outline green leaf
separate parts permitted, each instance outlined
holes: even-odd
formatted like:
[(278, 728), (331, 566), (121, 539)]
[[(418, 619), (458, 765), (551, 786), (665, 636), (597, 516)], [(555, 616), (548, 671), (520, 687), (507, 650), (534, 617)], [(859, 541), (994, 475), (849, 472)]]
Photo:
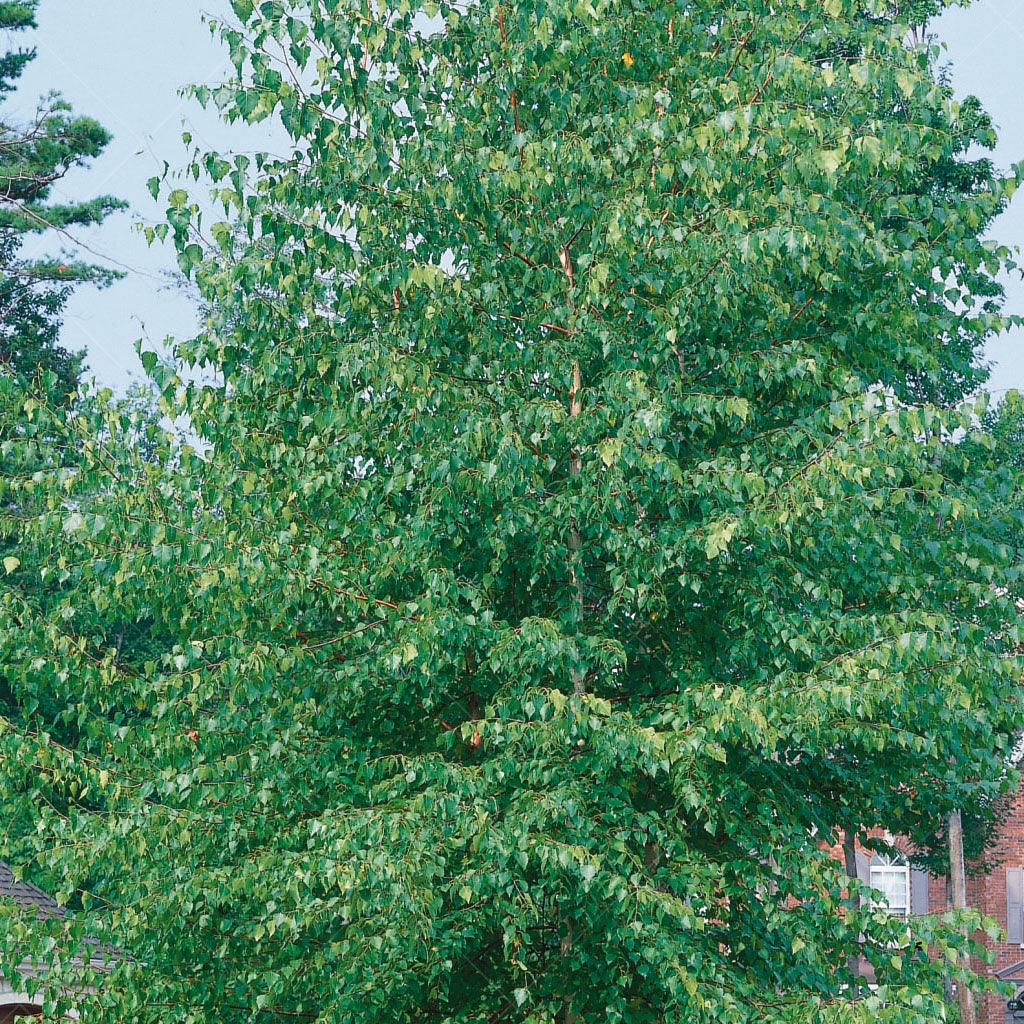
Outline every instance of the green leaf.
[(836, 174), (843, 162), (843, 155), (837, 150), (822, 150), (817, 153), (816, 158), (818, 165), (826, 174), (831, 176)]
[(616, 438), (603, 441), (598, 445), (598, 451), (601, 459), (605, 466), (610, 468), (618, 459), (622, 449), (622, 440)]

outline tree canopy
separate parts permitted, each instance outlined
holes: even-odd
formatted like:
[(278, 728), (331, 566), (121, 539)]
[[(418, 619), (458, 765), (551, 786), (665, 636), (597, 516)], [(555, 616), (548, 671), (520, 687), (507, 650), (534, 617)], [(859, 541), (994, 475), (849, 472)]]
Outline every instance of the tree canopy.
[[(287, 159), (197, 152), (190, 173), (210, 180), (224, 219), (213, 224), (185, 187), (166, 187), (168, 233), (209, 312), (203, 331), (165, 362), (144, 354), (165, 415), (188, 419), (191, 443), (147, 433), (156, 457), (139, 454), (140, 420), (99, 398), (73, 419), (8, 389), (7, 404), (30, 424), (9, 455), (64, 444), (82, 453), (76, 471), (12, 472), (9, 487), (46, 507), (25, 533), (63, 589), (45, 615), (8, 615), (0, 647), (13, 679), (4, 697), (0, 802), (12, 841), (80, 913), (35, 944), (57, 978), (71, 977), (86, 934), (129, 953), (80, 1000), (82, 1016), (102, 1020), (549, 1022), (935, 1021), (944, 971), (962, 943), (953, 916), (900, 921), (844, 906), (845, 877), (825, 846), (838, 827), (941, 826), (943, 811), (1007, 787), (1006, 758), (1020, 724), (1016, 549), (987, 512), (1015, 483), (979, 429), (982, 344), (1005, 324), (997, 278), (1010, 254), (984, 235), (1018, 183), (967, 153), (994, 140), (986, 117), (938, 80), (936, 49), (908, 42), (911, 20), (893, 3), (555, 0), (473, 5), (359, 0), (233, 1), (236, 23), (219, 26), (238, 78), (195, 93), (234, 121), (278, 117), (295, 144)], [(848, 963), (863, 951), (881, 987), (856, 1002)], [(147, 631), (147, 653), (127, 652), (110, 637), (112, 620)], [(24, 950), (30, 923), (10, 924), (4, 948)]]

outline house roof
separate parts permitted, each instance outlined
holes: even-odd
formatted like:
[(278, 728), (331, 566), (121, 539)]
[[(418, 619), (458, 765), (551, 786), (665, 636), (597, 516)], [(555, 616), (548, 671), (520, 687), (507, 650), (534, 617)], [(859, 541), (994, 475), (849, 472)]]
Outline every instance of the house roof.
[(995, 972), (995, 976), (1001, 980), (1019, 982), (1024, 981), (1024, 960), (1020, 960), (1001, 969)]
[(24, 908), (35, 908), (44, 916), (63, 916), (63, 911), (52, 897), (41, 889), (29, 882), (17, 879), (9, 865), (0, 860), (0, 900), (13, 902)]
[[(12, 902), (26, 909), (35, 909), (40, 918), (65, 918), (69, 912), (58, 904), (54, 898), (34, 884), (16, 878), (12, 869), (7, 863), (0, 861), (0, 902)], [(87, 935), (85, 942), (92, 948), (89, 957), (89, 966), (105, 971), (109, 969), (115, 961), (122, 959), (122, 954), (114, 947), (100, 943)], [(0, 1018), (2, 1018), (2, 1001), (0, 1001)], [(76, 962), (82, 962), (76, 958)]]

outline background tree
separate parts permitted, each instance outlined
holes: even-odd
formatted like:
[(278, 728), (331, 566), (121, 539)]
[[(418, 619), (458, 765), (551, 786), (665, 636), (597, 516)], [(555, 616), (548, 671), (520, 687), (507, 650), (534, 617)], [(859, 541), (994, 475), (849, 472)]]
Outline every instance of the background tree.
[[(166, 415), (186, 415), (200, 442), (141, 459), (127, 414), (99, 402), (71, 421), (36, 400), (25, 428), (81, 451), (79, 471), (21, 474), (16, 488), (44, 508), (23, 543), (53, 546), (64, 592), (47, 614), (5, 624), (0, 653), (13, 672), (0, 751), (4, 819), (62, 897), (80, 899), (83, 915), (35, 948), (66, 978), (85, 931), (131, 953), (82, 1000), (81, 1015), (100, 1020), (559, 1021), (932, 1021), (942, 1014), (942, 960), (966, 945), (953, 921), (895, 921), (869, 907), (843, 913), (843, 869), (821, 845), (837, 831), (943, 814), (932, 799), (1000, 778), (1020, 717), (1013, 551), (991, 527), (970, 458), (983, 403), (959, 408), (949, 392), (976, 384), (981, 346), (1001, 326), (996, 279), (1009, 254), (982, 236), (1017, 184), (981, 164), (939, 188), (936, 167), (955, 169), (983, 122), (936, 78), (934, 52), (905, 45), (910, 25), (891, 4), (669, 2), (488, 4), (236, 3), (238, 25), (222, 30), (239, 78), (198, 96), (245, 120), (278, 115), (296, 143), (290, 160), (197, 154), (228, 220), (207, 225), (184, 189), (168, 191), (168, 226), (211, 314), (206, 329), (167, 366), (145, 357)], [(154, 622), (160, 653), (126, 662), (99, 622)], [(862, 951), (873, 962), (881, 988), (853, 1003), (849, 966)], [(9, 962), (29, 937), (14, 926), (3, 935)], [(919, 940), (939, 952), (939, 964), (911, 954)]]
[[(47, 232), (59, 233), (71, 242), (68, 229), (101, 223), (107, 215), (127, 205), (107, 195), (79, 202), (53, 202), (53, 190), (72, 169), (87, 166), (109, 144), (110, 134), (92, 118), (77, 115), (56, 92), (41, 99), (34, 115), (26, 124), (11, 115), (7, 105), (23, 71), (36, 56), (34, 48), (18, 48), (0, 54), (0, 160), (0, 370), (4, 409), (0, 424), (0, 591), (4, 598), (4, 610), (14, 624), (45, 616), (51, 604), (62, 600), (55, 539), (34, 549), (22, 542), (23, 525), (40, 511), (17, 487), (18, 479), (40, 473), (73, 474), (78, 452), (59, 442), (59, 435), (34, 431), (24, 405), (36, 396), (64, 417), (72, 406), (80, 385), (83, 353), (69, 352), (60, 339), (63, 312), (74, 287), (87, 284), (105, 287), (121, 274), (62, 252), (54, 256), (30, 254), (31, 242)], [(0, 31), (7, 37), (35, 28), (38, 0), (0, 3)], [(18, 861), (17, 827), (0, 850), (0, 855)], [(0, 692), (12, 707), (6, 663), (0, 671)], [(62, 705), (57, 697), (45, 712), (52, 717)]]
[[(972, 487), (978, 496), (991, 538), (1011, 552), (1011, 565), (1020, 566), (1024, 535), (1024, 402), (1018, 392), (1011, 390), (983, 418), (984, 435), (947, 449), (947, 463), (954, 476), (961, 478), (965, 472), (976, 475)], [(1002, 772), (994, 771), (964, 789), (960, 786), (951, 794), (934, 793), (934, 798), (952, 809), (958, 799), (963, 809), (964, 846), (969, 871), (986, 872), (997, 866), (985, 854), (991, 838), (1003, 825), (1010, 806), (1008, 798), (1018, 784), (1019, 742)], [(915, 860), (935, 875), (945, 875), (949, 859), (946, 831), (934, 832), (934, 820), (931, 814), (915, 819), (916, 810), (912, 810), (900, 831), (914, 839), (917, 851)], [(1019, 607), (1019, 586), (1015, 571), (1011, 576)]]
[[(75, 115), (68, 104), (55, 92), (42, 99), (30, 123), (16, 123), (0, 109), (0, 360), (16, 373), (27, 378), (44, 369), (55, 373), (57, 393), (66, 396), (76, 390), (82, 354), (68, 352), (59, 344), (60, 318), (73, 287), (84, 282), (104, 286), (119, 276), (116, 272), (63, 254), (56, 256), (25, 256), (26, 240), (41, 233), (100, 223), (111, 212), (125, 208), (125, 203), (107, 195), (83, 202), (55, 203), (50, 200), (54, 186), (73, 168), (83, 166), (101, 154), (110, 140), (109, 133), (92, 118)], [(34, 28), (38, 0), (0, 3), (0, 32), (19, 32)], [(22, 48), (0, 55), (0, 98), (10, 93), (36, 51)]]

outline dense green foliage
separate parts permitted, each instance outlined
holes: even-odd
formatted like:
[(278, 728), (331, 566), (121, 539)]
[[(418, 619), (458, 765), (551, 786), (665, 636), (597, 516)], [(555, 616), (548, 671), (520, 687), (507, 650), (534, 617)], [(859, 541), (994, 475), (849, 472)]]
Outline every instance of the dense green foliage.
[[(42, 100), (31, 123), (14, 123), (0, 110), (0, 362), (25, 379), (45, 370), (56, 374), (55, 394), (66, 396), (76, 389), (81, 354), (69, 353), (59, 343), (60, 317), (74, 285), (85, 282), (106, 285), (119, 275), (113, 271), (66, 256), (24, 256), (25, 240), (42, 232), (99, 223), (111, 212), (125, 207), (123, 202), (106, 195), (82, 202), (52, 203), (52, 190), (71, 169), (82, 166), (101, 154), (110, 139), (109, 133), (94, 119), (76, 115), (55, 92)], [(0, 31), (7, 33), (34, 28), (38, 0), (24, 0), (18, 3), (0, 3)], [(0, 54), (0, 96), (10, 92), (36, 52), (22, 49)]]
[[(1024, 563), (1024, 490), (1019, 483), (1009, 488), (987, 485), (1011, 472), (1019, 482), (1024, 462), (1024, 395), (1010, 390), (996, 408), (988, 409), (981, 422), (984, 433), (976, 438), (966, 438), (954, 453), (963, 460), (959, 465), (978, 475), (974, 486), (980, 516), (985, 520), (989, 542), (1005, 545), (1013, 564)], [(1003, 827), (1012, 805), (1002, 783), (1009, 787), (1018, 779), (1007, 764), (1005, 774), (993, 767), (989, 778), (996, 786), (970, 788), (968, 792), (950, 792), (943, 808), (947, 811), (957, 805), (962, 809), (965, 853), (968, 873), (981, 874), (1003, 866), (987, 849), (994, 834)], [(899, 830), (916, 840), (917, 862), (938, 876), (948, 873), (949, 857), (946, 830), (936, 825), (938, 807), (924, 808), (919, 805), (901, 824)]]
[[(26, 254), (26, 246), (44, 232), (97, 223), (126, 204), (107, 196), (80, 202), (53, 203), (53, 192), (70, 170), (86, 166), (103, 151), (111, 136), (92, 118), (75, 116), (55, 92), (41, 101), (30, 124), (16, 123), (5, 110), (0, 110), (0, 375), (15, 398), (23, 397), (23, 387), (42, 389), (46, 403), (56, 408), (69, 406), (79, 385), (83, 353), (71, 352), (59, 342), (63, 314), (74, 287), (86, 283), (105, 286), (119, 275), (64, 254), (55, 257)], [(50, 565), (45, 558), (35, 562), (19, 541), (22, 523), (36, 513), (35, 503), (12, 492), (0, 482), (0, 562), (2, 574), (23, 563), (23, 573), (8, 582), (23, 607), (22, 615), (41, 615), (53, 588), (39, 576)], [(18, 80), (36, 53), (30, 49), (17, 49), (0, 55), (0, 99), (9, 100)], [(34, 28), (37, 0), (0, 4), (0, 30), (8, 35)], [(37, 461), (40, 452), (29, 452), (21, 445), (19, 470), (26, 473), (73, 463), (76, 451), (52, 447)], [(17, 400), (0, 425), (0, 441), (10, 444), (30, 430)], [(0, 456), (0, 474), (8, 475), (11, 456), (9, 448)], [(7, 665), (0, 665), (0, 687), (7, 688)]]
[[(69, 352), (60, 342), (61, 319), (74, 286), (86, 283), (104, 286), (120, 275), (64, 254), (55, 257), (26, 254), (26, 245), (44, 232), (97, 223), (126, 204), (107, 195), (81, 202), (52, 202), (54, 190), (72, 169), (84, 167), (103, 152), (111, 137), (94, 119), (74, 115), (68, 105), (54, 92), (41, 101), (30, 124), (16, 123), (5, 110), (0, 110), (0, 374), (16, 397), (28, 386), (44, 390), (44, 400), (54, 407), (69, 406), (79, 385), (83, 353)], [(21, 522), (35, 513), (35, 503), (4, 488), (0, 498), (0, 562), (8, 569), (25, 556), (19, 541)], [(0, 56), (0, 99), (9, 100), (18, 80), (36, 53), (30, 49), (17, 49)], [(0, 30), (8, 35), (34, 28), (38, 0), (0, 4)], [(38, 578), (47, 561), (25, 563), (25, 571), (13, 585), (20, 598), (38, 611), (50, 588)], [(27, 425), (17, 404), (0, 425), (0, 442), (26, 437)], [(37, 468), (73, 462), (76, 451), (51, 449)], [(36, 455), (22, 451), (22, 472), (28, 472)], [(0, 456), (0, 473), (7, 474), (9, 453)], [(6, 666), (0, 666), (0, 686), (5, 685)]]
[[(935, 53), (906, 45), (909, 27), (890, 3), (536, 0), (518, 5), (234, 0), (240, 25), (223, 28), (239, 80), (198, 94), (236, 120), (277, 116), (296, 142), (289, 160), (196, 154), (195, 175), (209, 175), (227, 219), (207, 225), (184, 188), (169, 192), (168, 230), (211, 315), (170, 366), (145, 357), (166, 414), (187, 416), (200, 443), (182, 447), (100, 400), (72, 422), (8, 389), (10, 413), (28, 417), (29, 438), (6, 446), (10, 491), (47, 506), (23, 541), (59, 580), (62, 595), (43, 616), (8, 615), (0, 655), (13, 669), (0, 741), (8, 838), (82, 914), (38, 955), (66, 974), (84, 930), (130, 953), (79, 1007), (90, 1020), (556, 1021), (934, 1021), (940, 1013), (942, 962), (959, 941), (953, 918), (896, 922), (877, 912), (844, 913), (842, 868), (821, 845), (837, 828), (906, 827), (936, 835), (945, 811), (997, 793), (1020, 710), (1015, 550), (989, 512), (1011, 503), (1012, 477), (977, 431), (978, 352), (1001, 321), (996, 277), (1009, 255), (981, 238), (1017, 184), (964, 154), (993, 137), (977, 104), (957, 105), (935, 77)], [(869, 999), (850, 1001), (848, 958), (862, 947), (882, 985)], [(147, 631), (152, 654), (128, 657), (109, 633), (114, 620)], [(61, 445), (82, 451), (79, 470), (37, 472), (38, 460)], [(27, 932), (11, 921), (5, 948), (23, 950)], [(147, 461), (135, 441), (143, 428), (158, 454)], [(918, 940), (939, 952), (937, 965), (913, 953)]]
[[(64, 254), (52, 257), (26, 254), (43, 232), (97, 223), (126, 204), (107, 196), (80, 202), (52, 202), (53, 192), (72, 169), (84, 167), (102, 153), (111, 136), (92, 118), (76, 116), (55, 92), (40, 102), (31, 123), (21, 123), (0, 109), (0, 374), (5, 402), (0, 431), (0, 581), (5, 597), (4, 611), (15, 625), (46, 616), (52, 603), (59, 605), (63, 595), (53, 572), (52, 545), (32, 548), (22, 542), (23, 528), (44, 506), (9, 486), (19, 474), (48, 473), (74, 466), (78, 451), (60, 443), (58, 436), (39, 435), (23, 405), (31, 387), (59, 417), (71, 406), (80, 383), (82, 353), (68, 351), (59, 341), (63, 314), (74, 287), (85, 283), (104, 286), (120, 275)], [(9, 101), (21, 75), (36, 55), (34, 49), (15, 49), (0, 55), (0, 100)], [(0, 29), (6, 36), (34, 28), (38, 0), (0, 4)], [(0, 693), (10, 702), (14, 665), (0, 662)], [(17, 843), (7, 843), (1, 854), (18, 856)], [(50, 706), (48, 713), (59, 713), (59, 706)]]

